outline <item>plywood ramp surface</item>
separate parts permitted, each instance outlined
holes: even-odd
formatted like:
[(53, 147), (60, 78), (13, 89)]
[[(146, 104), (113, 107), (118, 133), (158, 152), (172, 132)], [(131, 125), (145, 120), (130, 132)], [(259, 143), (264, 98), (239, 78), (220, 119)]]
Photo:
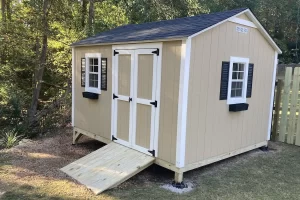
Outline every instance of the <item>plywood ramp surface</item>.
[(116, 186), (138, 173), (149, 166), (154, 162), (155, 158), (145, 154), (113, 142), (103, 147), (72, 163), (62, 168), (61, 170), (84, 185), (88, 188), (92, 190), (96, 195), (108, 189)]

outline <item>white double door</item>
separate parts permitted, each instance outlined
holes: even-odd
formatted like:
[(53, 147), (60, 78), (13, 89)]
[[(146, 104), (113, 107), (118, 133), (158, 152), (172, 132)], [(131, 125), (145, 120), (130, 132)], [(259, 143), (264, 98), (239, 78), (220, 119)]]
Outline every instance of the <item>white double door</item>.
[(155, 120), (158, 109), (157, 110), (158, 103), (156, 98), (157, 96), (157, 72), (159, 49), (151, 49), (119, 50), (114, 50), (113, 75), (113, 100), (112, 137), (113, 141), (150, 155), (155, 156), (154, 145), (155, 134), (157, 127), (158, 120)]

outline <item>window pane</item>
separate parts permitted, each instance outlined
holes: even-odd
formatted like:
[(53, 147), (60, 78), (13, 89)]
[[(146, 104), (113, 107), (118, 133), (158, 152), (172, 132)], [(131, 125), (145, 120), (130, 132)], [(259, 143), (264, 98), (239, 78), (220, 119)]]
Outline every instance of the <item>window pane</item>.
[(232, 89), (231, 92), (231, 97), (235, 97), (236, 96), (235, 93), (236, 90)]
[(94, 58), (94, 62), (93, 65), (98, 65), (98, 58)]
[(239, 66), (239, 71), (244, 71), (244, 64), (240, 63)]
[(238, 71), (238, 63), (233, 63), (233, 71)]
[(98, 66), (96, 66), (98, 65), (94, 66), (94, 71), (92, 72), (98, 72)]
[(237, 88), (237, 82), (232, 82), (232, 89), (233, 89)]
[(93, 58), (89, 58), (89, 65), (94, 65), (93, 61), (94, 59)]
[(243, 85), (243, 82), (237, 82), (237, 87), (235, 88), (242, 89)]
[(236, 92), (236, 97), (242, 97), (242, 89), (237, 89)]
[(96, 74), (89, 74), (89, 87), (96, 87), (97, 89), (98, 85), (98, 75)]
[(238, 77), (238, 79), (243, 80), (244, 74), (244, 72), (239, 72)]
[(89, 71), (91, 72), (95, 71), (93, 69), (93, 66), (91, 64), (89, 67)]
[(238, 72), (233, 72), (232, 77), (232, 79), (236, 80), (237, 78), (238, 80)]

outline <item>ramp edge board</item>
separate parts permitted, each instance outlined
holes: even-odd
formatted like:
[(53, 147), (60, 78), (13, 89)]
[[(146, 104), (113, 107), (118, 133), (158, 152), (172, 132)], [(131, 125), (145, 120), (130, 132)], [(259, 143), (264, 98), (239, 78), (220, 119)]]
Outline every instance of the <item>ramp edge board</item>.
[(79, 159), (60, 169), (62, 171), (88, 188), (92, 190), (95, 194), (99, 194), (106, 190), (117, 186), (143, 170), (155, 162), (155, 158), (127, 147), (121, 145), (116, 143), (111, 143)]

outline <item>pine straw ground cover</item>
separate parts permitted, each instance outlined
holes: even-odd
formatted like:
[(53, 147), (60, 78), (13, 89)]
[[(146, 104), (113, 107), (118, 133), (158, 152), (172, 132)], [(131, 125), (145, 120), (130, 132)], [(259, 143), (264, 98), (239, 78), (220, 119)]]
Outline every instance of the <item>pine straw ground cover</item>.
[(194, 188), (191, 192), (183, 194), (176, 194), (162, 188), (162, 185), (172, 182), (173, 173), (158, 167), (151, 167), (132, 178), (118, 187), (114, 189), (109, 190), (98, 196), (95, 196), (83, 186), (77, 183), (63, 173), (59, 171), (60, 168), (77, 159), (103, 146), (103, 144), (87, 138), (82, 138), (79, 145), (71, 146), (71, 129), (66, 129), (59, 132), (13, 148), (8, 150), (0, 150), (0, 198), (12, 200), (19, 199), (54, 199), (69, 199), (71, 200), (90, 199), (170, 199), (174, 200), (179, 199), (279, 199), (300, 199), (300, 147), (278, 143), (270, 143), (271, 149), (268, 153), (257, 150), (216, 163), (184, 174), (185, 181), (193, 184)]

